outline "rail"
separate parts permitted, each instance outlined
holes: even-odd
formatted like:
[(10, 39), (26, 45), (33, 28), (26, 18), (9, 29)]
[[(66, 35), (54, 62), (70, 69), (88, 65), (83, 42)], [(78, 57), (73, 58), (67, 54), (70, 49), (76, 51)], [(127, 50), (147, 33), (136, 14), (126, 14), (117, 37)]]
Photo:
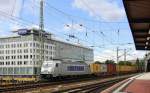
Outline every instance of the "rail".
[[(96, 88), (96, 86), (98, 87), (96, 82), (94, 85), (91, 83), (99, 81), (113, 80), (112, 79), (114, 80), (118, 78), (128, 78), (137, 74), (133, 74), (131, 75), (126, 75), (118, 77), (105, 78), (105, 79), (100, 78), (96, 77), (98, 78), (94, 77), (96, 78), (92, 77), (79, 79), (75, 79), (65, 80), (66, 81), (62, 80), (49, 82), (42, 82), (32, 83), (17, 85), (9, 86), (1, 87), (0, 92), (5, 92), (3, 93), (13, 91), (27, 90), (32, 89), (30, 90), (37, 89), (38, 89), (50, 86), (50, 87), (49, 89), (55, 86), (56, 87), (60, 86), (64, 86), (64, 87), (68, 85), (73, 85), (75, 84), (73, 83), (78, 84), (82, 85), (79, 83), (83, 83), (86, 84), (88, 82), (92, 82), (88, 84), (91, 84), (86, 86), (90, 87), (92, 87), (88, 89)], [(98, 85), (101, 84), (103, 83), (98, 83)], [(57, 90), (59, 91), (63, 91), (61, 90)], [(53, 91), (53, 92), (57, 92), (57, 91)], [(104, 82), (103, 82), (104, 84), (106, 83)], [(83, 89), (85, 87), (84, 85)]]

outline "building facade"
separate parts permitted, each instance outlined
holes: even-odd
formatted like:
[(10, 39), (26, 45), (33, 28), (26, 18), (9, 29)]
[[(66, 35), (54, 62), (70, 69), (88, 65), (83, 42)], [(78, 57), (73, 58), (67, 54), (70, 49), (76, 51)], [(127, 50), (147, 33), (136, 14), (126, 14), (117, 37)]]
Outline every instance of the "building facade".
[[(16, 31), (19, 35), (17, 36), (0, 38), (0, 76), (9, 75), (39, 75), (40, 73), (40, 68), (44, 60), (45, 61), (56, 59), (66, 59), (73, 60), (84, 61), (88, 62), (93, 61), (93, 50), (88, 48), (83, 47), (71, 44), (56, 40), (51, 39), (51, 34), (44, 32), (42, 34), (42, 41), (41, 39), (41, 35), (38, 30), (32, 29), (20, 29)], [(40, 59), (43, 57), (43, 60)]]
[(56, 40), (52, 40), (54, 45), (55, 45), (56, 49), (56, 53), (54, 58), (59, 59), (66, 59), (74, 61), (83, 61), (87, 63), (89, 63), (93, 61), (94, 59), (92, 58), (94, 58), (93, 54), (93, 50), (89, 48), (87, 48), (73, 44), (66, 43), (61, 41)]

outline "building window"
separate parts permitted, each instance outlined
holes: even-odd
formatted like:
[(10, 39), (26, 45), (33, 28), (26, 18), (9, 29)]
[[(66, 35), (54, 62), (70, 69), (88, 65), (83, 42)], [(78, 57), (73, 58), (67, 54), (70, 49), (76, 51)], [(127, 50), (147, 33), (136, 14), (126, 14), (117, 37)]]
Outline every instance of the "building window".
[(10, 59), (10, 56), (6, 56), (6, 59)]
[(21, 59), (19, 58), (21, 57), (17, 56), (18, 59)]
[(28, 49), (24, 49), (24, 53), (28, 53)]
[(19, 48), (19, 44), (17, 44), (18, 49)]
[(8, 51), (8, 55), (10, 53), (9, 49)]
[(28, 55), (24, 55), (24, 59), (28, 59)]
[(34, 64), (32, 63), (34, 62), (30, 61), (30, 65)]
[(10, 64), (9, 60), (7, 63), (6, 61), (6, 65), (10, 65)]
[(31, 67), (27, 68), (27, 74), (33, 74), (33, 69), (34, 68)]
[(14, 44), (14, 49), (16, 46), (16, 44)]
[(15, 62), (13, 61), (12, 60), (11, 65), (15, 65)]
[(14, 56), (14, 59), (16, 59), (16, 56)]
[(24, 61), (24, 65), (27, 65), (27, 61)]
[(34, 54), (33, 56), (34, 60), (36, 57)]
[(5, 58), (2, 56), (0, 56), (0, 60), (3, 60)]
[(37, 44), (33, 43), (33, 47), (37, 46), (35, 45)]
[(35, 51), (37, 50), (33, 49), (33, 53), (37, 52)]
[(84, 71), (84, 66), (68, 66), (67, 69), (69, 71)]
[(7, 72), (7, 68), (3, 68), (3, 74), (7, 74), (8, 70)]
[(11, 44), (12, 49), (13, 48), (13, 44)]
[(52, 55), (50, 58), (51, 61), (52, 57)]
[(32, 47), (32, 43), (30, 43), (30, 47)]
[(20, 44), (20, 47), (22, 47), (22, 44)]
[(17, 50), (17, 53), (19, 53), (19, 50)]
[(0, 62), (0, 65), (4, 65), (4, 62)]
[(14, 74), (19, 74), (19, 70), (20, 71), (18, 67), (16, 68), (14, 68)]
[(30, 55), (31, 60), (32, 59), (32, 55)]
[(11, 50), (12, 55), (13, 54), (13, 50)]
[(11, 58), (12, 59), (14, 59), (12, 55)]
[(8, 48), (10, 48), (10, 45), (8, 43)]
[(22, 59), (22, 56), (20, 54), (20, 59)]
[(18, 65), (22, 65), (22, 61), (18, 61), (17, 63)]
[(20, 74), (26, 74), (26, 68), (22, 67), (20, 69)]
[(22, 53), (22, 50), (20, 48), (20, 53)]

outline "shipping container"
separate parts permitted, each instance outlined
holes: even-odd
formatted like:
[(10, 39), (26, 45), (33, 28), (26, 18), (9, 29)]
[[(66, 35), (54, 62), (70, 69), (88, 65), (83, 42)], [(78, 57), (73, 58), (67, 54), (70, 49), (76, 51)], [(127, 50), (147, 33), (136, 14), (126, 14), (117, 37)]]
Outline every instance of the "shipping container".
[(117, 65), (117, 73), (124, 74), (133, 73), (131, 72), (136, 72), (137, 70), (136, 66), (132, 66), (122, 65)]
[(117, 65), (117, 73), (122, 74), (126, 73), (130, 71), (130, 68), (127, 66), (121, 65)]
[(99, 72), (106, 73), (107, 71), (107, 65), (105, 64), (101, 64), (101, 71)]
[(108, 75), (112, 75), (116, 74), (116, 64), (107, 64), (107, 73)]
[(93, 75), (94, 74), (96, 75), (100, 73), (101, 69), (100, 65), (101, 66), (100, 64), (93, 63), (91, 64), (90, 65), (90, 69)]

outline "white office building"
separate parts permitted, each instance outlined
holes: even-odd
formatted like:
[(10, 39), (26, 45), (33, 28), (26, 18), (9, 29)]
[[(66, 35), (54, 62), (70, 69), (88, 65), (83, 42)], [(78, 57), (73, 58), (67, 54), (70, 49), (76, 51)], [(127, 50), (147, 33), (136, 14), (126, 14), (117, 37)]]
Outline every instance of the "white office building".
[(40, 69), (42, 62), (41, 58), (42, 58), (43, 55), (43, 60), (63, 59), (72, 60), (86, 61), (87, 62), (93, 61), (93, 50), (88, 48), (83, 47), (76, 45), (71, 44), (56, 40), (51, 39), (51, 34), (44, 32), (43, 32), (42, 36), (43, 34), (42, 42), (40, 37), (39, 39), (39, 31), (34, 29), (20, 29), (16, 31), (18, 34), (18, 36), (6, 37), (1, 37), (0, 40), (0, 76), (9, 75), (17, 75), (15, 76), (24, 75), (31, 76), (40, 74)]

